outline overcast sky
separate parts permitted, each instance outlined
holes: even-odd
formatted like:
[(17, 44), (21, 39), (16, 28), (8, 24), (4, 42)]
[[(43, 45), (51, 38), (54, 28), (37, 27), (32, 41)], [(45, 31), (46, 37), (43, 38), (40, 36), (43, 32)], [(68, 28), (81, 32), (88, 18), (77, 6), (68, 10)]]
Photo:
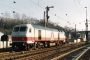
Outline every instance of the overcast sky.
[[(74, 24), (78, 25), (77, 26), (78, 31), (79, 30), (83, 30), (81, 29), (85, 30), (85, 22), (84, 22), (86, 19), (86, 8), (84, 7), (87, 7), (87, 19), (90, 20), (90, 0), (4, 0), (0, 0), (0, 13), (5, 13), (6, 12), (10, 13), (10, 16), (14, 16), (13, 15), (12, 11), (14, 11), (18, 13), (23, 14), (23, 13), (27, 15), (27, 16), (34, 17), (38, 19), (42, 19), (43, 17), (43, 12), (45, 11), (45, 7), (48, 6), (54, 6), (54, 8), (50, 8), (49, 13), (50, 18), (49, 20), (53, 22), (57, 23), (62, 26), (64, 27), (65, 26), (73, 27), (74, 29), (75, 25)], [(13, 1), (17, 2), (15, 3), (13, 3)], [(4, 16), (1, 14), (0, 14), (0, 16)], [(90, 24), (89, 25), (90, 27)], [(90, 28), (89, 29), (90, 31)]]

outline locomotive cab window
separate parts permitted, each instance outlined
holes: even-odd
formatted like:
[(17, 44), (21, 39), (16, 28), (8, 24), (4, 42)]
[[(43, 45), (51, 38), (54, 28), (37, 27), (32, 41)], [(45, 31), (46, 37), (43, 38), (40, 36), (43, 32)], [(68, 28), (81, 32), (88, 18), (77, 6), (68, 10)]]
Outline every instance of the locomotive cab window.
[(20, 29), (21, 32), (26, 31), (27, 27), (23, 26), (21, 26)]
[(14, 32), (18, 32), (19, 31), (19, 27), (15, 27), (13, 31)]
[(31, 28), (30, 27), (29, 32), (31, 32)]

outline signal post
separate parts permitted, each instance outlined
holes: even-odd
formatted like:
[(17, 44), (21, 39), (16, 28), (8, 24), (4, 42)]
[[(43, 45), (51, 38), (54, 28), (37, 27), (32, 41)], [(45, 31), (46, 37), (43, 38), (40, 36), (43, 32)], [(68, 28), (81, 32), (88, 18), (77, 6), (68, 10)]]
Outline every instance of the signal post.
[[(50, 16), (48, 16), (48, 12), (50, 8), (54, 8), (54, 6), (50, 6), (49, 8), (48, 6), (44, 9), (46, 9), (46, 17), (45, 26), (45, 28), (47, 24), (48, 26), (48, 20)], [(47, 23), (46, 24), (46, 22), (47, 22)]]

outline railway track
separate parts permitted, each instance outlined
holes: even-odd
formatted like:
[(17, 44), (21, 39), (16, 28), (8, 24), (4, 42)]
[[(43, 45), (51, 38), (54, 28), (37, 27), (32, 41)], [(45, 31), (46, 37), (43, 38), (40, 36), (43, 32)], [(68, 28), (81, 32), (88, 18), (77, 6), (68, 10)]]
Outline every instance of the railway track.
[(79, 57), (79, 60), (90, 60), (90, 47), (88, 47), (86, 51)]
[[(90, 55), (89, 54), (90, 53), (90, 47), (89, 47), (90, 45), (87, 45), (79, 48), (80, 48), (70, 51), (71, 52), (65, 53), (66, 54), (61, 55), (50, 60), (88, 60), (89, 58), (88, 59), (86, 58), (87, 57), (87, 53), (89, 55), (88, 57), (90, 57)], [(88, 53), (89, 52), (89, 53)]]
[(53, 58), (54, 57), (61, 55), (65, 53), (67, 53), (67, 52), (80, 47), (81, 46), (86, 45), (83, 43), (81, 44), (66, 44), (61, 46), (48, 48), (40, 49), (27, 51), (15, 52), (8, 52), (0, 53), (0, 60), (10, 60), (14, 59), (19, 60), (27, 60), (25, 59), (30, 60), (34, 60), (32, 59), (41, 60), (49, 60)]

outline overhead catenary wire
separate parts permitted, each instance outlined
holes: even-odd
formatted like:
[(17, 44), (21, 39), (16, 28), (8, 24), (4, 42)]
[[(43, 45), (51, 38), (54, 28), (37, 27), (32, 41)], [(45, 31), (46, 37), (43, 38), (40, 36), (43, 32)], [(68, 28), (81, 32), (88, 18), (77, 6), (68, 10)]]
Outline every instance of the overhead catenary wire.
[(76, 3), (75, 0), (74, 1), (75, 5), (82, 19), (82, 16), (80, 12)]
[[(60, 9), (59, 5), (55, 6), (55, 7), (59, 8), (60, 12), (61, 10), (62, 12), (63, 14), (67, 14), (64, 12), (62, 10), (63, 9)], [(54, 3), (55, 0), (54, 1), (52, 0), (54, 4), (55, 2)]]
[[(54, 13), (50, 12), (52, 14), (58, 18), (64, 20), (62, 21), (68, 22), (67, 19), (65, 19), (61, 17)], [(28, 0), (30, 1), (43, 9), (46, 9), (44, 8), (33, 1), (32, 0)], [(72, 23), (75, 23), (75, 21), (72, 21)], [(80, 15), (82, 14), (80, 13), (79, 11)], [(79, 9), (78, 8), (78, 10), (79, 10)], [(81, 15), (81, 17), (82, 17), (82, 16)], [(78, 21), (78, 23), (79, 23), (79, 22)]]
[(43, 9), (46, 9), (44, 8), (38, 4), (31, 0), (28, 1), (30, 1)]
[[(50, 12), (52, 14), (56, 17), (63, 20), (63, 21), (68, 20), (61, 17), (54, 13)], [(28, 0), (40, 7), (45, 10), (45, 8), (44, 8), (33, 1), (32, 0)]]
[[(64, 20), (68, 20), (67, 23), (70, 21), (73, 23), (77, 22), (75, 21), (70, 20), (68, 14), (63, 12), (63, 14), (67, 16), (68, 18), (69, 19), (65, 19), (55, 14), (55, 16), (56, 16), (61, 19)], [(56, 6), (56, 7), (60, 8), (57, 6)], [(53, 0), (52, 1), (55, 3)]]
[[(23, 11), (19, 9), (12, 7), (2, 4), (0, 4), (0, 5), (13, 9), (17, 10), (21, 12), (21, 11), (27, 13), (26, 11)], [(55, 14), (51, 12), (53, 15), (61, 19), (65, 20), (67, 20), (63, 18), (59, 16), (58, 16)], [(30, 1), (42, 8), (44, 9), (46, 8), (44, 8), (31, 0)], [(15, 0), (14, 3), (16, 3)], [(19, 6), (21, 6), (20, 4)], [(24, 8), (24, 7), (23, 6), (23, 8)], [(12, 12), (13, 12), (13, 11), (12, 10)]]
[(78, 0), (77, 1), (83, 10), (84, 11), (85, 11), (83, 6), (82, 8), (82, 5), (80, 3), (81, 0), (80, 1)]
[[(30, 17), (30, 13), (27, 7), (24, 7), (16, 2), (17, 1), (12, 1), (16, 3), (14, 4), (16, 4), (21, 7), (25, 9), (23, 10), (28, 10), (29, 15)], [(34, 14), (38, 16), (38, 14), (34, 13)], [(32, 11), (31, 13), (33, 13)], [(33, 16), (32, 15), (32, 17), (33, 17)]]
[[(2, 4), (0, 4), (1, 5), (7, 7), (11, 9), (14, 9), (19, 11), (26, 12), (19, 9), (15, 8)], [(13, 11), (12, 10), (12, 12), (13, 12)]]
[[(0, 4), (1, 5), (7, 7), (14, 10), (11, 11), (15, 13), (16, 11), (16, 10), (21, 12), (21, 11), (25, 13), (27, 13), (27, 12), (17, 8), (11, 7), (7, 5), (3, 4)], [(28, 12), (29, 14), (31, 13), (29, 12)], [(39, 15), (37, 14), (36, 14), (37, 16)], [(21, 6), (20, 4), (19, 6)], [(16, 2), (15, 1), (15, 3), (16, 3)], [(23, 6), (23, 8), (24, 8), (24, 7)]]
[[(45, 8), (44, 8), (31, 0), (28, 0), (35, 4), (39, 6), (40, 7), (45, 10)], [(55, 17), (57, 17), (62, 19), (64, 19), (58, 16)], [(51, 12), (54, 16), (56, 15), (55, 14)]]
[[(71, 21), (71, 22), (76, 22), (69, 19), (65, 19), (56, 15), (59, 18), (63, 19), (63, 20), (69, 20), (66, 22)], [(63, 14), (68, 15), (68, 14), (63, 12)], [(81, 12), (80, 14), (82, 18)], [(59, 8), (58, 6), (55, 6)], [(53, 0), (52, 1), (55, 3)], [(69, 18), (69, 16), (67, 16)], [(77, 8), (79, 10), (78, 8)], [(81, 0), (80, 1), (81, 1)], [(80, 12), (80, 11), (79, 11)]]
[[(61, 17), (54, 13), (50, 12), (51, 14), (60, 19), (62, 19), (62, 20), (67, 22), (67, 19), (65, 19)], [(20, 11), (27, 13), (27, 12), (16, 8), (12, 7), (2, 4), (0, 4), (0, 5), (5, 6), (9, 8), (14, 9)], [(39, 2), (38, 4), (34, 2), (31, 0), (28, 1), (32, 1), (32, 2), (40, 7), (45, 10), (45, 8), (44, 8), (41, 6), (40, 6)], [(20, 3), (19, 6), (21, 6)]]
[[(63, 19), (63, 20), (69, 20), (66, 22), (71, 21), (71, 22), (76, 22), (69, 19), (65, 19), (57, 15), (56, 15), (59, 18)], [(62, 11), (64, 15), (67, 15), (68, 18), (69, 18), (69, 15), (67, 13), (65, 13)], [(82, 18), (81, 12), (80, 14)], [(58, 5), (56, 7), (58, 7), (59, 8)], [(59, 9), (61, 11), (61, 9)], [(55, 3), (54, 1), (52, 0)], [(79, 10), (79, 9), (78, 10)], [(80, 12), (80, 11), (79, 11)]]

